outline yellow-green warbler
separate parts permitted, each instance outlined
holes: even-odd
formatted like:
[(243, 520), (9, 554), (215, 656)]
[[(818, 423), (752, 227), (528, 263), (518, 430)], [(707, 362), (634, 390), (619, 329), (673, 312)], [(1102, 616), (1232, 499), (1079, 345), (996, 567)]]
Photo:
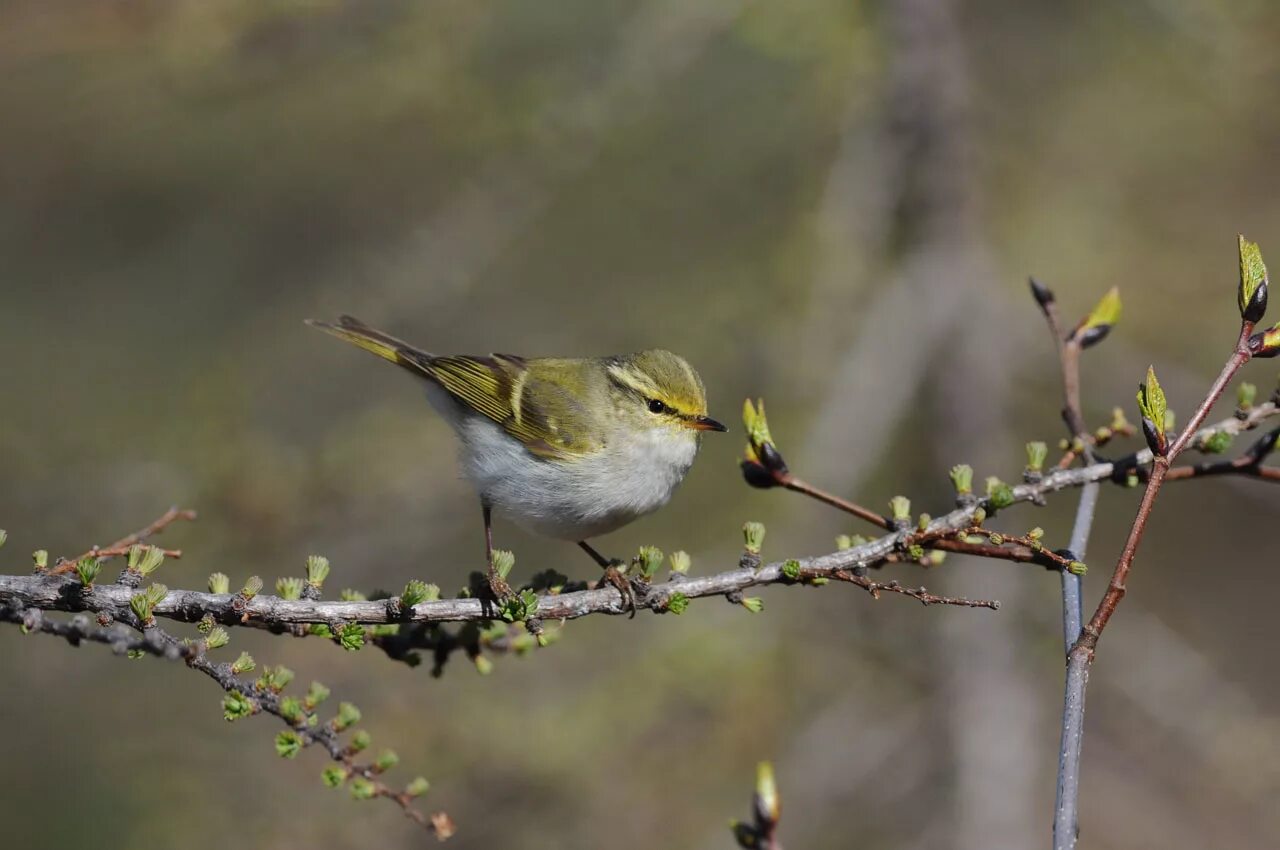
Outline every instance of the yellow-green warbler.
[[(577, 542), (601, 567), (610, 563), (586, 542), (665, 506), (695, 460), (702, 431), (725, 431), (726, 427), (708, 416), (703, 381), (683, 358), (664, 349), (597, 358), (529, 358), (499, 354), (488, 356), (432, 355), (345, 315), (333, 324), (308, 319), (311, 324), (424, 378), (429, 401), (460, 436), (462, 470), (479, 492), (484, 521), (486, 556), (493, 584), (491, 510), (496, 509), (533, 533)], [(615, 572), (610, 578), (626, 594)]]

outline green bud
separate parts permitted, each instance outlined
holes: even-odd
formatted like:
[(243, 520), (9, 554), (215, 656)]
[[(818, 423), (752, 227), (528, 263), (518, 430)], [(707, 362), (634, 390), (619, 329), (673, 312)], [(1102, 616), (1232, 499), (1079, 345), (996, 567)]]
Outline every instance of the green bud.
[(1121, 312), (1121, 300), (1117, 287), (1112, 287), (1100, 300), (1093, 309), (1070, 334), (1069, 339), (1078, 341), (1081, 347), (1086, 349), (1102, 341), (1119, 319)]
[(226, 629), (220, 626), (216, 626), (207, 633), (204, 641), (207, 649), (218, 649), (228, 644), (230, 639), (229, 634)]
[(1226, 451), (1231, 445), (1233, 441), (1233, 436), (1229, 433), (1225, 431), (1214, 431), (1205, 437), (1200, 441), (1199, 448), (1203, 453), (1210, 454), (1220, 454)]
[(909, 520), (911, 512), (911, 501), (907, 497), (898, 495), (892, 498), (889, 503), (892, 513), (892, 518), (896, 521)]
[(763, 399), (758, 399), (755, 407), (750, 399), (744, 400), (743, 417), (744, 426), (748, 440), (748, 458), (753, 458), (758, 451), (758, 447), (766, 443), (774, 444), (768, 426)]
[(973, 471), (972, 467), (967, 464), (960, 464), (952, 467), (950, 473), (950, 477), (954, 487), (958, 495), (966, 495), (972, 492)]
[(1068, 565), (1068, 569), (1070, 573), (1080, 576), (1087, 574), (1087, 566), (1081, 562), (1072, 560)]
[(742, 606), (752, 613), (759, 613), (763, 611), (764, 605), (763, 599), (758, 597), (744, 597), (741, 602)]
[(515, 557), (513, 552), (506, 550), (493, 550), (492, 555), (492, 563), (497, 575), (504, 579), (508, 577), (514, 567)]
[(688, 597), (681, 593), (677, 592), (669, 595), (666, 602), (666, 610), (676, 615), (683, 614), (687, 608), (690, 601)]
[(253, 671), (255, 668), (256, 664), (252, 656), (246, 652), (241, 652), (239, 656), (231, 666), (232, 673), (237, 675)]
[(307, 626), (307, 633), (311, 635), (331, 639), (333, 638), (333, 632), (327, 624), (321, 623), (312, 623)]
[(81, 559), (76, 563), (75, 568), (78, 577), (82, 585), (85, 587), (91, 586), (99, 574), (101, 569), (101, 563), (97, 557), (90, 556)]
[(331, 788), (339, 788), (346, 782), (348, 775), (346, 768), (337, 765), (329, 765), (324, 768), (322, 772), (322, 781), (325, 786)]
[(347, 651), (357, 651), (363, 647), (365, 639), (365, 627), (356, 623), (344, 623), (338, 627), (336, 635), (339, 644)]
[(144, 625), (150, 624), (153, 620), (152, 613), (154, 606), (145, 592), (135, 592), (130, 598), (130, 608), (139, 621)]
[(1146, 382), (1141, 386), (1137, 395), (1138, 404), (1148, 445), (1155, 454), (1163, 455), (1167, 448), (1166, 428), (1170, 426), (1167, 421), (1168, 409), (1165, 395), (1156, 377), (1153, 367), (1149, 367)]
[(652, 578), (660, 569), (665, 558), (664, 553), (656, 547), (650, 546), (644, 546), (639, 549), (638, 560), (642, 576), (646, 578)]
[(932, 520), (931, 514), (926, 513), (922, 513), (917, 520), (917, 529), (922, 532), (927, 530)]
[(277, 755), (283, 758), (290, 759), (295, 758), (302, 748), (302, 739), (298, 733), (292, 730), (287, 730), (279, 733), (275, 739), (275, 747)]
[(908, 547), (907, 552), (909, 558), (914, 561), (919, 561), (923, 559), (925, 554), (925, 548), (920, 544), (913, 544)]
[(846, 534), (839, 534), (835, 539), (836, 548), (841, 551), (853, 548), (854, 544), (851, 537)]
[(406, 609), (411, 608), (422, 602), (438, 600), (440, 596), (439, 586), (414, 579), (407, 583), (400, 597), (400, 604)]
[(379, 772), (385, 772), (394, 768), (399, 762), (399, 757), (393, 750), (387, 749), (383, 749), (378, 755), (374, 763), (374, 768)]
[(348, 588), (344, 588), (339, 595), (340, 600), (346, 602), (367, 601), (367, 597), (363, 592)]
[(355, 752), (360, 752), (368, 748), (371, 743), (371, 735), (365, 730), (361, 729), (353, 732), (349, 746)]
[(330, 690), (324, 685), (318, 682), (313, 681), (310, 685), (304, 700), (304, 706), (309, 710), (313, 710), (329, 698), (330, 694)]
[(928, 566), (933, 567), (941, 566), (944, 562), (948, 552), (941, 550), (930, 550), (928, 553)]
[(1240, 276), (1238, 291), (1238, 306), (1243, 320), (1256, 323), (1262, 319), (1267, 307), (1267, 290), (1268, 286), (1267, 273), (1258, 244), (1250, 242), (1240, 235), (1238, 241)]
[(493, 667), (492, 661), (486, 656), (482, 655), (476, 655), (473, 660), (474, 665), (477, 671), (481, 675), (486, 676), (492, 673)]
[(326, 557), (318, 555), (309, 555), (306, 561), (306, 577), (307, 583), (319, 588), (327, 578), (330, 572), (330, 562)]
[(1028, 538), (1034, 541), (1038, 541), (1042, 539), (1045, 533), (1042, 527), (1035, 527), (1026, 534)]
[(297, 697), (289, 696), (281, 699), (279, 708), (283, 719), (292, 724), (296, 725), (301, 723), (305, 718), (305, 712), (301, 702)]
[(48, 554), (47, 550), (36, 550), (32, 554), (34, 566), (36, 570), (46, 570), (48, 563)]
[(295, 577), (283, 577), (277, 579), (275, 585), (276, 595), (283, 599), (292, 601), (300, 599), (304, 588), (304, 582), (301, 578)]
[(757, 807), (760, 813), (772, 823), (776, 823), (779, 819), (781, 806), (774, 775), (772, 764), (767, 761), (758, 762), (755, 794)]
[(687, 552), (679, 550), (672, 553), (669, 558), (668, 562), (670, 569), (673, 573), (683, 574), (687, 574), (691, 566), (691, 559)]
[(987, 512), (983, 507), (979, 506), (974, 511), (972, 517), (972, 524), (980, 528), (987, 517)]
[(537, 644), (534, 636), (528, 632), (517, 636), (510, 641), (510, 648), (517, 656), (523, 656), (532, 651)]
[(428, 792), (430, 786), (428, 781), (424, 777), (418, 776), (409, 783), (405, 789), (405, 794), (412, 798), (416, 798)]
[(255, 685), (260, 690), (279, 693), (293, 680), (294, 674), (292, 670), (281, 665), (265, 667)]
[(506, 622), (513, 622), (524, 621), (536, 611), (539, 601), (537, 595), (532, 590), (524, 589), (518, 594), (504, 600), (499, 609), (502, 617)]
[(209, 592), (215, 594), (225, 594), (230, 592), (230, 581), (228, 576), (221, 572), (215, 572), (208, 577), (208, 584)]
[(164, 584), (158, 583), (153, 583), (143, 591), (153, 606), (157, 605), (168, 595), (168, 588)]
[(1237, 389), (1237, 405), (1240, 410), (1249, 410), (1255, 402), (1257, 395), (1257, 386), (1249, 382), (1242, 382)]
[(159, 570), (161, 563), (164, 563), (164, 552), (159, 547), (130, 547), (129, 552), (129, 557), (133, 558), (133, 549), (142, 548), (142, 553), (134, 569), (146, 576), (150, 576), (152, 572)]
[(246, 581), (241, 591), (241, 595), (247, 599), (251, 599), (261, 592), (263, 585), (263, 580), (257, 576), (250, 576)]
[(988, 505), (994, 509), (1001, 509), (1013, 505), (1015, 497), (1012, 487), (995, 476), (989, 476), (986, 481), (986, 486)]
[(233, 721), (251, 715), (254, 711), (254, 705), (251, 700), (239, 691), (232, 690), (225, 695), (222, 703), (224, 716), (227, 721)]
[(363, 777), (357, 776), (352, 778), (349, 786), (351, 795), (355, 800), (367, 800), (373, 798), (376, 794), (376, 785), (371, 781)]
[(3, 529), (0, 529), (0, 548), (7, 542), (7, 531)]
[(1042, 441), (1033, 441), (1026, 443), (1027, 465), (1028, 472), (1038, 473), (1042, 471), (1045, 462), (1047, 458), (1048, 450), (1047, 444)]
[(1004, 538), (1002, 534), (996, 533), (992, 533), (989, 537), (989, 541), (992, 545), (999, 546), (1004, 543)]
[(1113, 432), (1118, 432), (1125, 431), (1132, 427), (1127, 420), (1125, 412), (1123, 408), (1117, 406), (1113, 408), (1112, 415), (1112, 420), (1109, 427)]
[(743, 525), (744, 542), (745, 548), (748, 553), (759, 555), (761, 553), (766, 531), (764, 524), (757, 522), (748, 522)]
[(800, 579), (802, 571), (801, 565), (799, 561), (795, 559), (787, 559), (783, 564), (782, 569), (782, 573), (788, 580), (795, 581)]
[(334, 730), (340, 732), (358, 723), (361, 719), (362, 715), (358, 707), (349, 702), (341, 702), (338, 708), (338, 712), (333, 724)]

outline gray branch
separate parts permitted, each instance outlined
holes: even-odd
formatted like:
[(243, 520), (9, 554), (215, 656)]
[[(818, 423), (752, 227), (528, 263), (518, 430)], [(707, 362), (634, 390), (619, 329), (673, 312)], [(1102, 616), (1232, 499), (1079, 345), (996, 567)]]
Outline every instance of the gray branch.
[[(155, 616), (193, 623), (207, 616), (225, 625), (257, 624), (271, 626), (318, 623), (323, 624), (442, 623), (496, 619), (497, 613), (491, 601), (473, 598), (430, 601), (402, 610), (397, 600), (361, 601), (289, 600), (262, 594), (249, 599), (237, 594), (218, 594), (174, 589), (153, 607)], [(72, 612), (90, 612), (128, 621), (130, 597), (137, 591), (123, 585), (102, 585), (85, 588), (74, 578), (38, 574), (30, 575), (0, 575), (0, 605)], [(736, 594), (756, 586), (794, 583), (783, 574), (783, 561), (758, 566), (748, 565), (703, 577), (684, 577), (657, 585), (636, 587), (636, 607), (663, 612), (674, 595), (695, 598)], [(849, 575), (881, 564), (902, 549), (907, 538), (915, 529), (903, 528), (859, 546), (798, 561), (804, 578), (825, 577), (848, 580)], [(1049, 494), (1112, 478), (1115, 471), (1151, 463), (1151, 453), (1145, 449), (1123, 460), (1051, 472), (1038, 481), (1013, 487), (1014, 502), (1042, 503)], [(609, 587), (540, 596), (536, 615), (543, 620), (569, 620), (593, 614), (627, 614), (630, 610), (617, 589)], [(1245, 418), (1231, 418), (1201, 431), (1200, 437), (1221, 430), (1235, 435), (1280, 412), (1273, 401), (1257, 406)], [(932, 520), (926, 531), (933, 533), (955, 531), (971, 526), (977, 508), (992, 509), (982, 500)], [(902, 588), (879, 586), (888, 592), (901, 592)], [(934, 596), (920, 601), (943, 601)]]

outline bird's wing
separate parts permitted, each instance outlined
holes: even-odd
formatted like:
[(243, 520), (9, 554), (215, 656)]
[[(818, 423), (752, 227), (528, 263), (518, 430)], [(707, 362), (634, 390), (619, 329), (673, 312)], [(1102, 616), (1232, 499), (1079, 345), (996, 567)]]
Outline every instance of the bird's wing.
[[(341, 316), (336, 324), (307, 320), (310, 324), (438, 384), (462, 405), (498, 424), (536, 457), (564, 461), (580, 458), (603, 447), (590, 425), (589, 413), (580, 396), (594, 389), (583, 381), (584, 361), (547, 359), (532, 361), (514, 355), (468, 356), (438, 356), (417, 348), (349, 316)], [(537, 362), (537, 368), (531, 371), (530, 362)], [(566, 385), (578, 388), (576, 393), (567, 389)]]
[(557, 371), (569, 371), (581, 368), (576, 361), (542, 360), (536, 370), (531, 371), (527, 359), (511, 355), (496, 354), (488, 357), (462, 356), (433, 357), (423, 365), (423, 371), (461, 403), (497, 423), (529, 451), (540, 458), (563, 461), (578, 459), (600, 448), (600, 441), (592, 435), (587, 410), (580, 395), (570, 391), (557, 378)]

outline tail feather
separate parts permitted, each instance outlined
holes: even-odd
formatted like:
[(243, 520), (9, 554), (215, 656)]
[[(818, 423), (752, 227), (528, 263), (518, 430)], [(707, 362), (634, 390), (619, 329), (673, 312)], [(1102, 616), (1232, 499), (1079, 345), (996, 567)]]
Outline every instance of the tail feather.
[(435, 358), (431, 354), (408, 344), (397, 338), (375, 329), (348, 315), (341, 315), (336, 324), (310, 319), (305, 320), (306, 324), (324, 331), (411, 371), (429, 377), (429, 364)]

